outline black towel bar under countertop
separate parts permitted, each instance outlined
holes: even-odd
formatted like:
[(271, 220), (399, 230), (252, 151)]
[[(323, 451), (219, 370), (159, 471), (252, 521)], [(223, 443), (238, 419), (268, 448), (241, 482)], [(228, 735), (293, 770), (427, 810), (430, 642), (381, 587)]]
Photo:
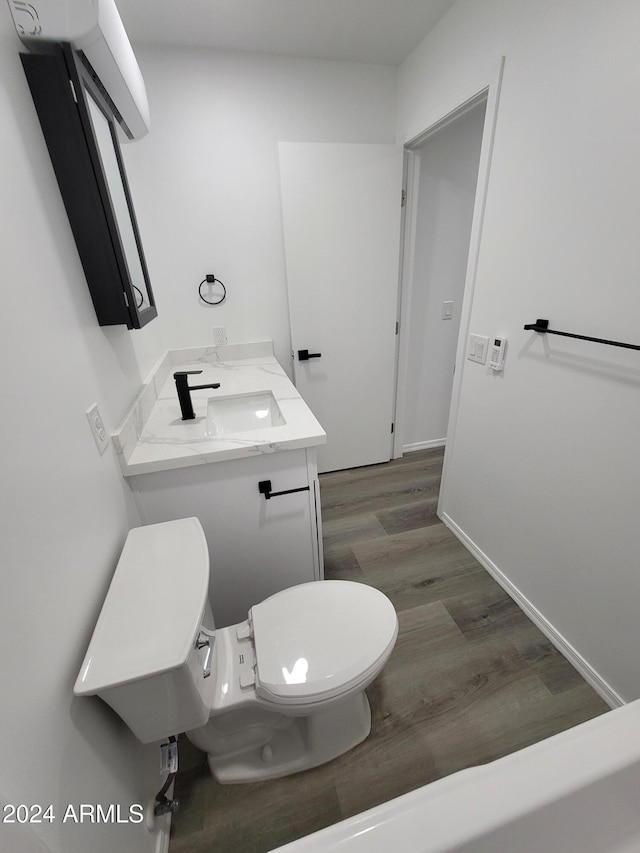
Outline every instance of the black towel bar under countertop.
[(594, 342), (628, 349), (640, 350), (640, 345), (631, 344), (622, 342), (571, 333), (554, 330), (548, 328), (549, 321), (545, 319), (537, 319), (534, 324), (528, 324), (524, 325), (524, 330), (531, 330), (540, 333), (552, 334), (567, 337)]
[(305, 486), (276, 492), (272, 491), (272, 484), (270, 480), (259, 481), (258, 486), (260, 494), (263, 494), (266, 500), (279, 496), (292, 494), (305, 491), (310, 491), (310, 486)]

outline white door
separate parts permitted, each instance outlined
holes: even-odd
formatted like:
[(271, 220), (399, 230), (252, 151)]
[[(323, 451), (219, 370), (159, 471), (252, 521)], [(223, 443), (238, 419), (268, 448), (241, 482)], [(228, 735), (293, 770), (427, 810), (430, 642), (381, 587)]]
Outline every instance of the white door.
[(327, 445), (318, 449), (318, 470), (330, 471), (390, 460), (395, 389), (396, 333), (403, 159), (401, 146), (360, 144), (280, 143), (280, 161), (284, 232), (295, 381), (297, 388), (326, 431)]

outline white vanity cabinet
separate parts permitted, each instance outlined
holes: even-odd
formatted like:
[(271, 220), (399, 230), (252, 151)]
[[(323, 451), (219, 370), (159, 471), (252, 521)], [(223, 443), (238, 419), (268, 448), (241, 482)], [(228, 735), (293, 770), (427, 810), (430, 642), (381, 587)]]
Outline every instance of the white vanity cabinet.
[[(323, 579), (321, 511), (315, 447), (299, 449), (255, 454), (247, 457), (142, 474), (128, 477), (143, 523), (150, 524), (183, 517), (197, 516), (200, 520), (207, 538), (210, 557), (210, 598), (217, 628), (245, 620), (250, 606), (291, 585)], [(270, 480), (272, 492), (305, 489), (267, 499), (259, 490), (259, 481)], [(167, 599), (167, 610), (170, 619), (171, 600)]]
[[(196, 516), (201, 521), (208, 542), (210, 561), (210, 599), (217, 626), (222, 627), (245, 620), (251, 606), (292, 585), (323, 579), (322, 534), (316, 448), (326, 442), (326, 434), (274, 356), (271, 341), (168, 351), (154, 369), (112, 437), (122, 470), (132, 490), (143, 525)], [(267, 395), (275, 404), (280, 416), (275, 422), (258, 411), (264, 423), (226, 423), (224, 430), (209, 430), (209, 405), (217, 399), (223, 407)], [(185, 371), (198, 373), (191, 395), (194, 418), (183, 419), (173, 374)], [(292, 492), (267, 498), (259, 490), (259, 482), (269, 480), (273, 493)], [(167, 613), (158, 616), (171, 619), (171, 598), (167, 593)]]

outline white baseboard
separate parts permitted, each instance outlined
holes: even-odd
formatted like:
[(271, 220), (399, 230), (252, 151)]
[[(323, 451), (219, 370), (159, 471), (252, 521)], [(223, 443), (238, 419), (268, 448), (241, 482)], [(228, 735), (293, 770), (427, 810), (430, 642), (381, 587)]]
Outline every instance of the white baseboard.
[(402, 446), (403, 453), (409, 453), (432, 448), (441, 447), (446, 445), (446, 438), (442, 438), (423, 442), (418, 442)]
[(576, 650), (514, 585), (459, 527), (446, 513), (442, 513), (441, 519), (445, 524), (518, 605), (557, 649), (574, 667), (612, 709), (626, 704), (622, 698), (588, 663)]

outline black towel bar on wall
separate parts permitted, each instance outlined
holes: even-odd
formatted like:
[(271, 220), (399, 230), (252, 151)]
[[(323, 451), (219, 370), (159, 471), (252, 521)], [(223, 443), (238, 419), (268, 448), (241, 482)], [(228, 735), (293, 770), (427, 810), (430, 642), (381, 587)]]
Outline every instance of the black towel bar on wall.
[(545, 319), (537, 319), (534, 324), (528, 324), (524, 325), (524, 330), (531, 330), (543, 334), (551, 334), (578, 339), (629, 349), (640, 350), (640, 345), (632, 344), (588, 336), (565, 332), (554, 330), (548, 328), (549, 321)]

